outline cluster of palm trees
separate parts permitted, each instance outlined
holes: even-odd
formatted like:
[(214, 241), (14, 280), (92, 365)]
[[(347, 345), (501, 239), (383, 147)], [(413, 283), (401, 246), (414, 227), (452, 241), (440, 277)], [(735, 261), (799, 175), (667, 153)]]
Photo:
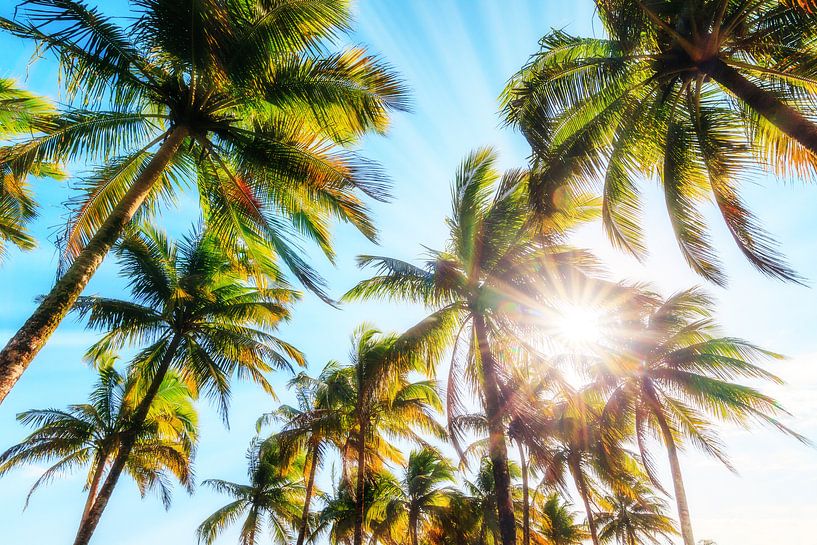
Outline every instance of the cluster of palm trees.
[[(229, 525), (240, 524), (240, 542), (253, 545), (268, 531), (274, 542), (302, 544), (328, 537), (332, 543), (539, 545), (660, 543), (679, 533), (685, 545), (695, 544), (679, 453), (690, 445), (730, 466), (716, 423), (766, 424), (806, 442), (777, 419), (784, 409), (747, 381), (779, 381), (761, 365), (778, 355), (717, 331), (712, 300), (699, 288), (664, 297), (646, 286), (607, 280), (591, 252), (569, 245), (573, 228), (600, 216), (612, 243), (636, 255), (644, 254), (638, 183), (658, 174), (681, 252), (694, 270), (717, 285), (726, 282), (698, 205), (711, 196), (748, 262), (772, 278), (800, 281), (738, 196), (740, 180), (758, 168), (807, 178), (817, 174), (817, 19), (808, 6), (772, 0), (596, 0), (607, 38), (577, 38), (555, 30), (541, 39), (541, 50), (509, 82), (501, 98), (505, 119), (527, 137), (533, 151), (528, 167), (500, 172), (492, 149), (475, 150), (454, 175), (448, 243), (416, 264), (376, 254), (358, 258), (374, 275), (353, 287), (337, 303), (374, 299), (422, 305), (429, 315), (404, 333), (385, 333), (366, 323), (355, 330), (349, 361), (328, 363), (316, 378), (300, 371), (288, 384), (298, 402), (262, 415), (248, 453), (248, 484), (211, 479), (202, 483), (231, 498), (197, 528), (199, 541), (211, 544)], [(332, 260), (331, 222), (340, 218), (376, 240), (365, 198), (386, 199), (388, 186), (381, 169), (350, 149), (364, 134), (386, 131), (391, 113), (407, 108), (406, 90), (392, 68), (362, 48), (337, 49), (334, 42), (351, 24), (347, 0), (139, 0), (127, 26), (78, 0), (28, 0), (0, 29), (37, 44), (39, 54), (54, 54), (66, 103), (58, 108), (0, 79), (0, 169), (0, 255), (35, 245), (25, 226), (37, 213), (28, 178), (65, 176), (79, 163), (87, 165), (61, 244), (61, 266), (54, 286), (0, 353), (0, 403), (5, 398), (64, 317), (72, 312), (103, 336), (86, 353), (100, 377), (86, 404), (22, 412), (17, 419), (34, 432), (0, 455), (0, 475), (22, 464), (52, 462), (31, 490), (67, 471), (85, 468), (87, 496), (74, 544), (88, 544), (123, 473), (131, 475), (143, 495), (156, 489), (168, 507), (172, 477), (192, 492), (198, 425), (195, 406), (203, 394), (227, 421), (232, 381), (248, 379), (273, 394), (269, 374), (305, 365), (303, 353), (275, 334), (301, 296), (290, 279), (332, 304), (324, 282), (301, 252), (299, 242), (310, 239)], [(174, 241), (159, 227), (159, 211), (190, 189), (197, 191), (202, 213), (193, 232)], [(81, 295), (91, 278), (111, 250), (118, 262), (127, 299)], [(594, 338), (576, 342), (564, 336), (565, 308), (579, 303), (598, 318)], [(667, 456), (669, 480), (654, 461), (661, 449)], [(664, 496), (676, 501), (677, 529)]]

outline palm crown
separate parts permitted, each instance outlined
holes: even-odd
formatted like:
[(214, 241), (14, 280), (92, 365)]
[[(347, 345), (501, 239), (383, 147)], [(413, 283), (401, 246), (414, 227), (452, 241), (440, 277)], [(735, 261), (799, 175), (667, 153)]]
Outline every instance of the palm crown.
[(287, 544), (291, 537), (291, 531), (300, 515), (299, 505), (303, 500), (303, 489), (298, 466), (282, 456), (274, 443), (254, 442), (247, 452), (249, 484), (243, 484), (217, 479), (208, 479), (202, 484), (231, 497), (230, 503), (217, 510), (200, 525), (197, 531), (200, 543), (211, 544), (224, 529), (238, 520), (242, 515), (246, 516), (240, 530), (239, 541), (242, 545), (256, 545), (265, 526), (269, 528), (272, 543)]
[(146, 384), (138, 375), (122, 376), (113, 366), (114, 358), (107, 355), (96, 362), (99, 367), (99, 378), (86, 403), (73, 405), (64, 410), (48, 409), (29, 410), (19, 414), (17, 418), (20, 423), (38, 428), (23, 441), (0, 455), (0, 475), (20, 465), (56, 460), (36, 481), (29, 494), (60, 475), (88, 465), (86, 514), (111, 463), (121, 448), (124, 434), (136, 430), (136, 439), (124, 469), (135, 481), (142, 496), (152, 489), (158, 490), (166, 507), (170, 504), (171, 493), (167, 480), (168, 474), (173, 475), (191, 492), (194, 484), (191, 462), (197, 439), (197, 417), (190, 392), (175, 374), (167, 376), (158, 391), (143, 422), (134, 422), (132, 417)]
[(225, 242), (224, 250), (241, 254), (252, 261), (259, 278), (282, 279), (281, 263), (304, 285), (328, 301), (323, 281), (305, 259), (297, 242), (303, 237), (314, 240), (331, 259), (329, 221), (335, 217), (353, 224), (369, 238), (376, 236), (362, 197), (385, 198), (385, 180), (380, 169), (341, 146), (372, 130), (384, 131), (390, 111), (405, 108), (405, 94), (399, 81), (385, 65), (358, 47), (330, 54), (327, 44), (348, 25), (348, 3), (344, 0), (207, 0), (203, 1), (139, 0), (131, 24), (125, 29), (99, 11), (75, 0), (35, 0), (24, 3), (17, 21), (0, 19), (1, 28), (36, 41), (59, 58), (66, 94), (72, 105), (32, 138), (2, 150), (2, 169), (27, 173), (38, 165), (74, 160), (102, 165), (86, 176), (63, 240), (67, 268), (47, 297), (0, 353), (0, 402), (4, 398), (76, 300), (108, 252), (133, 219), (144, 219), (175, 195), (179, 187), (194, 181), (207, 227)]
[(122, 265), (122, 276), (127, 279), (133, 300), (122, 300), (93, 296), (80, 298), (76, 307), (81, 316), (87, 316), (89, 326), (106, 332), (92, 350), (103, 351), (132, 345), (141, 349), (132, 365), (140, 369), (148, 381), (174, 368), (195, 391), (202, 391), (217, 402), (222, 413), (226, 417), (232, 375), (249, 378), (273, 393), (265, 374), (274, 368), (292, 370), (292, 363), (303, 364), (299, 350), (269, 332), (289, 317), (289, 306), (297, 296), (297, 292), (274, 286), (259, 287), (246, 282), (245, 266), (232, 260), (221, 249), (215, 237), (208, 233), (193, 235), (178, 243), (168, 240), (163, 233), (146, 228), (126, 236), (116, 249)]
[[(0, 151), (0, 175), (2, 179), (0, 186), (0, 260), (6, 257), (8, 242), (22, 249), (31, 249), (37, 244), (26, 228), (26, 224), (36, 216), (36, 205), (26, 179), (29, 174), (57, 176), (61, 174), (54, 166), (43, 163), (33, 164), (28, 171), (14, 171), (2, 158), (4, 152)], [(40, 130), (48, 121), (54, 112), (49, 103), (19, 88), (14, 81), (0, 77), (0, 137), (4, 140), (21, 138), (27, 133)]]
[[(739, 196), (739, 182), (759, 164), (767, 169), (813, 176), (817, 158), (817, 124), (809, 112), (816, 100), (813, 44), (816, 16), (776, 1), (691, 0), (682, 1), (598, 0), (599, 13), (609, 38), (577, 38), (557, 30), (543, 37), (540, 52), (511, 80), (504, 97), (507, 120), (521, 129), (533, 147), (541, 170), (539, 179), (575, 175), (584, 180), (604, 179), (604, 224), (612, 243), (639, 256), (645, 251), (640, 223), (638, 176), (659, 174), (672, 223), (683, 255), (695, 271), (718, 284), (725, 281), (715, 250), (711, 246), (700, 204), (712, 196), (732, 236), (748, 260), (765, 275), (790, 280), (798, 279)], [(547, 196), (539, 189), (533, 190), (534, 206), (541, 206)]]

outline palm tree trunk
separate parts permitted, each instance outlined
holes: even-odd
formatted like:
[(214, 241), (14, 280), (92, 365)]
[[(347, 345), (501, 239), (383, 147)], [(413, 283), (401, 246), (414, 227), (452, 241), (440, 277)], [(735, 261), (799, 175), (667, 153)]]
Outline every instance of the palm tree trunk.
[(528, 470), (528, 465), (526, 459), (523, 445), (521, 441), (517, 439), (517, 443), (520, 459), (520, 463), (522, 480), (523, 520), (523, 545), (530, 545), (530, 510), (529, 493)]
[(600, 545), (595, 522), (590, 501), (588, 488), (579, 464), (572, 461), (570, 461), (571, 469), (577, 489), (582, 499), (585, 508), (589, 530), (591, 535), (591, 539), (594, 545)]
[(145, 422), (154, 399), (159, 390), (182, 339), (181, 335), (174, 335), (162, 359), (155, 375), (142, 400), (133, 414), (130, 433), (123, 434), (123, 438), (107, 476), (86, 518), (79, 526), (74, 545), (87, 545), (109, 501), (138, 437), (138, 428)]
[(314, 440), (310, 443), (310, 451), (308, 454), (309, 466), (305, 493), (304, 506), (296, 545), (303, 545), (309, 520), (311, 498), (313, 493), (317, 464), (317, 446)]
[(412, 512), (409, 518), (410, 532), (410, 545), (419, 545), (418, 531), (418, 527), (419, 523), (418, 517), (416, 513)]
[(99, 459), (95, 465), (94, 472), (91, 483), (89, 487), (87, 498), (84, 507), (80, 522), (81, 527), (86, 521), (91, 508), (94, 503), (107, 459), (107, 455), (101, 452)]
[(498, 379), (496, 373), (496, 362), (490, 349), (485, 321), (482, 315), (475, 313), (473, 318), (475, 333), (479, 349), (484, 383), (485, 410), (488, 422), (489, 434), (489, 456), (491, 460), (496, 490), (498, 519), (502, 545), (516, 545), (516, 527), (511, 492), (511, 484), (508, 463), (508, 457), (500, 403)]
[(672, 432), (662, 412), (659, 407), (654, 409), (655, 415), (660, 427), (667, 451), (670, 465), (674, 489), (674, 493), (678, 511), (678, 518), (684, 545), (695, 545), (689, 509), (676, 445)]
[(746, 78), (738, 70), (716, 58), (699, 64), (698, 68), (720, 84), (787, 135), (817, 156), (817, 126), (798, 111), (782, 101), (771, 92), (760, 87)]
[(61, 278), (56, 283), (34, 312), (0, 352), (0, 405), (25, 370), (71, 308), (84, 289), (110, 249), (120, 236), (180, 147), (188, 133), (185, 128), (176, 126), (168, 135), (132, 186)]
[(364, 503), (365, 487), (365, 442), (366, 430), (362, 417), (359, 422), (358, 452), (357, 471), (356, 496), (356, 507), (354, 533), (354, 545), (363, 545), (363, 526), (365, 518), (365, 507)]

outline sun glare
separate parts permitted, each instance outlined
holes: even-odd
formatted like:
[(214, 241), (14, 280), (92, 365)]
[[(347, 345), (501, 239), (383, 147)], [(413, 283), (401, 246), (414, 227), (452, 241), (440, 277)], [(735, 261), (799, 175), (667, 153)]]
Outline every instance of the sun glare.
[(565, 342), (572, 345), (587, 346), (598, 344), (602, 336), (601, 313), (597, 308), (579, 305), (568, 305), (559, 310), (557, 320), (557, 335)]

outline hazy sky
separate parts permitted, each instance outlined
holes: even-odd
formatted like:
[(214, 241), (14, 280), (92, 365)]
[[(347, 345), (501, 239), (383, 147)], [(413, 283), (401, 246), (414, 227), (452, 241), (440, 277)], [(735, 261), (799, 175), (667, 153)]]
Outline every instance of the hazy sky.
[[(362, 151), (382, 164), (393, 179), (395, 202), (373, 206), (381, 233), (379, 249), (348, 227), (337, 228), (338, 260), (334, 268), (316, 256), (316, 262), (337, 296), (367, 274), (355, 268), (354, 257), (360, 253), (377, 253), (410, 259), (420, 257), (423, 246), (440, 247), (445, 239), (444, 219), (449, 209), (449, 184), (458, 162), (473, 148), (490, 145), (500, 150), (503, 166), (523, 166), (527, 151), (520, 136), (500, 126), (496, 97), (510, 75), (536, 50), (539, 38), (552, 27), (583, 35), (600, 34), (590, 1), (362, 0), (356, 6), (358, 30), (348, 41), (367, 45), (390, 61), (412, 88), (413, 113), (397, 115), (388, 136), (367, 138)], [(720, 545), (817, 545), (817, 452), (769, 430), (723, 430), (738, 476), (714, 462), (689, 451), (682, 460), (697, 539), (714, 539)], [(713, 221), (713, 232), (732, 281), (728, 290), (706, 286), (719, 300), (719, 318), (727, 335), (743, 337), (791, 357), (771, 368), (789, 383), (784, 387), (768, 388), (794, 415), (785, 422), (817, 441), (817, 374), (815, 370), (817, 295), (814, 289), (778, 283), (760, 276), (743, 261), (722, 225)], [(84, 401), (95, 375), (80, 361), (84, 350), (95, 340), (77, 322), (66, 320), (0, 409), (0, 450), (20, 440), (28, 432), (14, 421), (15, 413), (30, 408), (59, 407)], [(226, 500), (201, 487), (193, 498), (178, 489), (169, 513), (154, 496), (141, 501), (133, 484), (123, 477), (100, 525), (93, 542), (126, 545), (154, 543), (194, 544), (194, 528)], [(44, 468), (32, 467), (0, 478), (0, 543), (71, 544), (84, 499), (81, 474), (58, 481), (36, 493), (26, 513), (21, 513), (27, 490)], [(0, 269), (0, 341), (10, 336), (32, 310), (34, 297), (47, 291), (54, 278), (56, 255), (52, 242), (65, 214), (61, 204), (70, 193), (69, 184), (44, 181), (34, 187), (43, 206), (35, 230), (42, 243), (37, 251), (24, 254), (13, 252)], [(308, 295), (280, 334), (307, 353), (310, 371), (318, 371), (328, 359), (346, 360), (350, 334), (356, 325), (367, 320), (386, 330), (407, 328), (421, 316), (420, 309), (373, 303), (334, 310)], [(817, 189), (802, 183), (760, 179), (747, 182), (745, 196), (769, 230), (777, 236), (794, 267), (812, 283), (817, 282), (817, 221), (814, 214)], [(583, 228), (574, 241), (603, 257), (612, 277), (651, 281), (666, 294), (703, 282), (688, 271), (675, 246), (661, 198), (653, 181), (645, 181), (647, 230), (652, 255), (644, 265), (611, 250), (597, 224)], [(235, 383), (229, 431), (220, 422), (213, 408), (202, 403), (202, 431), (196, 466), (197, 478), (245, 479), (244, 454), (258, 415), (276, 404), (253, 385)], [(3, 35), (0, 75), (26, 80), (29, 88), (58, 100), (53, 63), (43, 61), (29, 67), (30, 47)], [(108, 261), (86, 292), (124, 296), (114, 261)], [(184, 232), (193, 217), (193, 198), (181, 199), (181, 212), (167, 211), (159, 220), (174, 233)], [(291, 399), (284, 386), (287, 377), (278, 374), (274, 379), (282, 400)], [(0, 15), (11, 16), (13, 1), (0, 0)], [(235, 543), (230, 532), (219, 543)]]

